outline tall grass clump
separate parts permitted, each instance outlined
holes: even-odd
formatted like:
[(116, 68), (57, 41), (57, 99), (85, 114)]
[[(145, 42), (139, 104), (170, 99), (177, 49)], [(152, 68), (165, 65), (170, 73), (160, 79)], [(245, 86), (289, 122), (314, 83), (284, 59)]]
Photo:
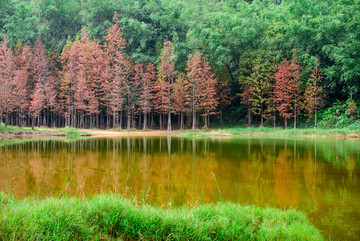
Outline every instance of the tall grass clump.
[(5, 240), (118, 240), (262, 240), (324, 240), (317, 229), (313, 227), (302, 213), (292, 210), (284, 211), (273, 208), (260, 208), (227, 203), (207, 204), (192, 208), (187, 207), (164, 209), (109, 194), (96, 196), (88, 199), (81, 199), (72, 197), (52, 198), (45, 199), (29, 198), (21, 200), (16, 200), (6, 194), (0, 193), (0, 239)]

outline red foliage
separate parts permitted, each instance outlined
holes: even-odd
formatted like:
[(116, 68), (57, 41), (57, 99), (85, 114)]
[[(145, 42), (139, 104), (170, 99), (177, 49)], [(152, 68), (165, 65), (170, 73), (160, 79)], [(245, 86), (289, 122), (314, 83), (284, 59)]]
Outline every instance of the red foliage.
[(216, 78), (209, 63), (208, 62), (204, 60), (202, 63), (203, 67), (201, 73), (200, 72), (201, 77), (200, 88), (200, 108), (203, 112), (202, 115), (205, 116), (205, 126), (209, 128), (209, 115), (212, 115), (216, 113), (215, 111), (217, 107), (218, 103), (218, 101), (216, 97)]
[[(291, 84), (292, 74), (290, 70), (288, 61), (287, 60), (283, 60), (278, 67), (278, 70), (275, 76), (275, 81), (276, 81), (274, 90), (276, 103), (277, 103), (276, 108), (279, 112), (280, 116), (284, 117), (285, 121), (293, 116), (293, 107), (291, 104), (293, 98), (292, 93), (292, 89)], [(287, 121), (286, 124), (287, 126)]]
[(14, 67), (14, 63), (13, 54), (11, 48), (7, 48), (6, 46), (8, 42), (6, 38), (0, 42), (0, 116), (3, 115), (6, 119), (14, 108), (13, 87)]
[(188, 81), (185, 86), (189, 91), (189, 95), (188, 99), (190, 100), (193, 114), (193, 129), (195, 129), (196, 123), (196, 112), (201, 111), (203, 116), (205, 116), (205, 125), (208, 127), (209, 115), (213, 114), (218, 104), (216, 97), (216, 79), (214, 73), (212, 72), (210, 64), (206, 60), (202, 61), (201, 58), (202, 54), (198, 51), (195, 51), (188, 62), (187, 73)]
[(108, 29), (108, 35), (104, 37), (106, 41), (104, 47), (104, 51), (106, 55), (106, 66), (108, 66), (105, 71), (105, 75), (104, 76), (106, 80), (107, 100), (109, 104), (108, 113), (112, 112), (114, 117), (114, 126), (116, 121), (115, 121), (117, 113), (122, 109), (124, 104), (128, 105), (127, 106), (128, 116), (128, 128), (130, 128), (130, 123), (129, 116), (131, 107), (133, 103), (131, 96), (131, 84), (129, 83), (130, 71), (130, 64), (129, 57), (125, 54), (126, 42), (122, 36), (123, 34), (118, 23), (118, 17), (115, 13), (114, 20), (114, 24)]
[(35, 43), (34, 49), (33, 66), (34, 66), (33, 70), (33, 74), (35, 82), (35, 86), (33, 96), (31, 103), (30, 110), (33, 116), (33, 117), (37, 117), (43, 109), (52, 109), (56, 107), (56, 91), (55, 87), (56, 83), (55, 78), (51, 74), (48, 67), (48, 62), (45, 48), (40, 38), (39, 37)]
[(149, 113), (151, 110), (152, 90), (152, 83), (155, 79), (156, 73), (154, 65), (150, 63), (146, 67), (146, 69), (142, 77), (139, 90), (139, 102), (140, 110), (145, 113)]
[(33, 57), (32, 51), (29, 46), (25, 45), (20, 51), (15, 60), (16, 64), (16, 69), (14, 79), (14, 85), (13, 96), (20, 116), (23, 118), (30, 105), (30, 96), (32, 95), (33, 83), (32, 72), (33, 65), (32, 67)]

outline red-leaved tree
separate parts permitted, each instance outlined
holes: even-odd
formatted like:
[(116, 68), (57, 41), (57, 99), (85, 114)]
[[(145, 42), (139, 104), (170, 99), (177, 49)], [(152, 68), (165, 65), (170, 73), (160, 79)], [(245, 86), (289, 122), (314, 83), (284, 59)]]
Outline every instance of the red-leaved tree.
[(130, 74), (130, 63), (128, 55), (125, 53), (126, 45), (126, 41), (122, 36), (123, 34), (120, 27), (117, 23), (118, 21), (118, 16), (116, 13), (114, 16), (114, 24), (108, 29), (108, 35), (104, 37), (106, 41), (104, 46), (104, 50), (106, 54), (107, 58), (106, 62), (109, 67), (106, 76), (107, 94), (108, 92), (107, 99), (109, 104), (108, 113), (112, 110), (113, 114), (114, 128), (117, 124), (117, 122), (119, 111), (123, 112), (122, 111), (123, 105), (126, 104), (127, 110), (127, 129), (130, 129), (131, 114), (131, 109), (133, 102), (131, 96), (131, 86), (129, 82)]
[(9, 121), (8, 118), (14, 108), (13, 88), (14, 66), (14, 61), (12, 49), (7, 47), (8, 41), (6, 38), (0, 42), (0, 118), (3, 117), (5, 118), (5, 125), (7, 126)]
[(173, 84), (173, 93), (172, 97), (173, 101), (173, 112), (176, 114), (180, 114), (180, 129), (184, 129), (184, 113), (185, 113), (189, 112), (190, 108), (189, 107), (190, 100), (189, 99), (190, 96), (186, 87), (186, 78), (183, 74), (179, 74), (179, 75), (176, 82), (174, 83)]
[(30, 107), (30, 111), (32, 115), (33, 119), (32, 123), (32, 127), (34, 127), (34, 118), (38, 119), (37, 123), (40, 125), (41, 118), (41, 112), (43, 112), (42, 115), (43, 119), (42, 123), (46, 126), (49, 122), (51, 112), (55, 110), (56, 106), (56, 97), (57, 93), (55, 88), (56, 82), (54, 76), (51, 75), (48, 64), (48, 61), (45, 48), (40, 38), (36, 40), (34, 48), (33, 63), (34, 68), (33, 69), (34, 73), (33, 74), (35, 83), (35, 87)]
[(201, 74), (202, 70), (201, 55), (202, 55), (199, 51), (195, 50), (193, 54), (190, 55), (190, 59), (187, 62), (187, 82), (185, 86), (189, 91), (189, 95), (188, 99), (190, 100), (190, 104), (192, 111), (192, 130), (194, 131), (196, 127), (196, 114), (199, 108), (200, 88), (202, 78)]
[(205, 120), (205, 127), (208, 128), (209, 126), (209, 120), (210, 120), (209, 116), (214, 114), (216, 113), (215, 111), (217, 107), (218, 103), (216, 92), (216, 83), (217, 81), (215, 75), (212, 71), (211, 65), (205, 60), (203, 60), (202, 63), (202, 70), (200, 73), (201, 78), (200, 81), (200, 93), (199, 95), (200, 99), (199, 103), (200, 109), (203, 111), (202, 116), (204, 116)]
[(137, 71), (136, 70), (137, 68), (135, 67), (135, 72), (140, 72), (141, 72), (140, 77), (141, 75), (141, 81), (139, 85), (139, 107), (143, 114), (143, 127), (144, 131), (147, 127), (147, 124), (148, 114), (151, 110), (152, 90), (152, 83), (155, 79), (156, 77), (156, 73), (154, 65), (150, 63), (146, 66), (146, 70), (144, 72), (143, 67), (143, 65), (138, 66), (139, 70)]
[(32, 94), (33, 87), (32, 78), (32, 70), (33, 56), (31, 48), (25, 44), (21, 49), (15, 59), (16, 67), (14, 78), (14, 83), (13, 96), (20, 121), (17, 123), (21, 126), (22, 125), (30, 106), (30, 97)]
[(220, 123), (221, 127), (223, 124), (223, 110), (227, 108), (231, 103), (233, 99), (231, 95), (231, 77), (227, 68), (224, 66), (218, 77), (219, 81), (217, 83), (216, 88), (217, 98), (219, 103), (218, 104)]
[(292, 93), (292, 89), (291, 84), (292, 74), (289, 68), (289, 64), (287, 60), (283, 60), (278, 67), (278, 70), (275, 76), (275, 88), (274, 88), (276, 104), (276, 108), (280, 115), (281, 116), (285, 119), (285, 126), (287, 129), (287, 119), (291, 118), (293, 115), (293, 111), (292, 113), (293, 108), (292, 103), (291, 105), (293, 98)]

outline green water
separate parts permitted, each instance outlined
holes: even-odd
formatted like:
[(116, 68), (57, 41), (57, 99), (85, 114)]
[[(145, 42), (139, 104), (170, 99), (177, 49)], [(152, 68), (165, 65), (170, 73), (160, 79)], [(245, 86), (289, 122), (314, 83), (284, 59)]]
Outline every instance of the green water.
[(102, 138), (71, 141), (51, 140), (19, 141), (15, 143), (0, 143), (0, 190), (7, 192), (11, 190), (18, 198), (30, 195), (46, 196), (67, 194), (69, 195), (88, 196), (99, 193), (112, 192), (120, 193), (129, 198), (136, 197), (147, 202), (165, 207), (184, 205), (192, 206), (203, 203), (229, 200), (240, 204), (277, 207), (284, 209), (295, 208), (304, 212), (308, 217), (313, 225), (320, 229), (325, 238), (339, 240), (357, 240), (360, 236), (360, 140), (324, 139), (248, 138), (206, 138), (190, 139), (174, 137), (124, 137), (122, 138)]

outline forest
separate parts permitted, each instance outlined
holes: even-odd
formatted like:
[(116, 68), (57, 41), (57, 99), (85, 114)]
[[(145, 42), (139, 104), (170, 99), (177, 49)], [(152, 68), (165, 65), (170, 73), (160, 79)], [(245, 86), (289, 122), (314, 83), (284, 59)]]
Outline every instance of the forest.
[(212, 125), (279, 126), (337, 128), (348, 127), (360, 129), (360, 20), (360, 0), (228, 0), (194, 1), (146, 0), (0, 0), (0, 121), (6, 125), (63, 127), (68, 126), (80, 128), (159, 129), (207, 128)]

